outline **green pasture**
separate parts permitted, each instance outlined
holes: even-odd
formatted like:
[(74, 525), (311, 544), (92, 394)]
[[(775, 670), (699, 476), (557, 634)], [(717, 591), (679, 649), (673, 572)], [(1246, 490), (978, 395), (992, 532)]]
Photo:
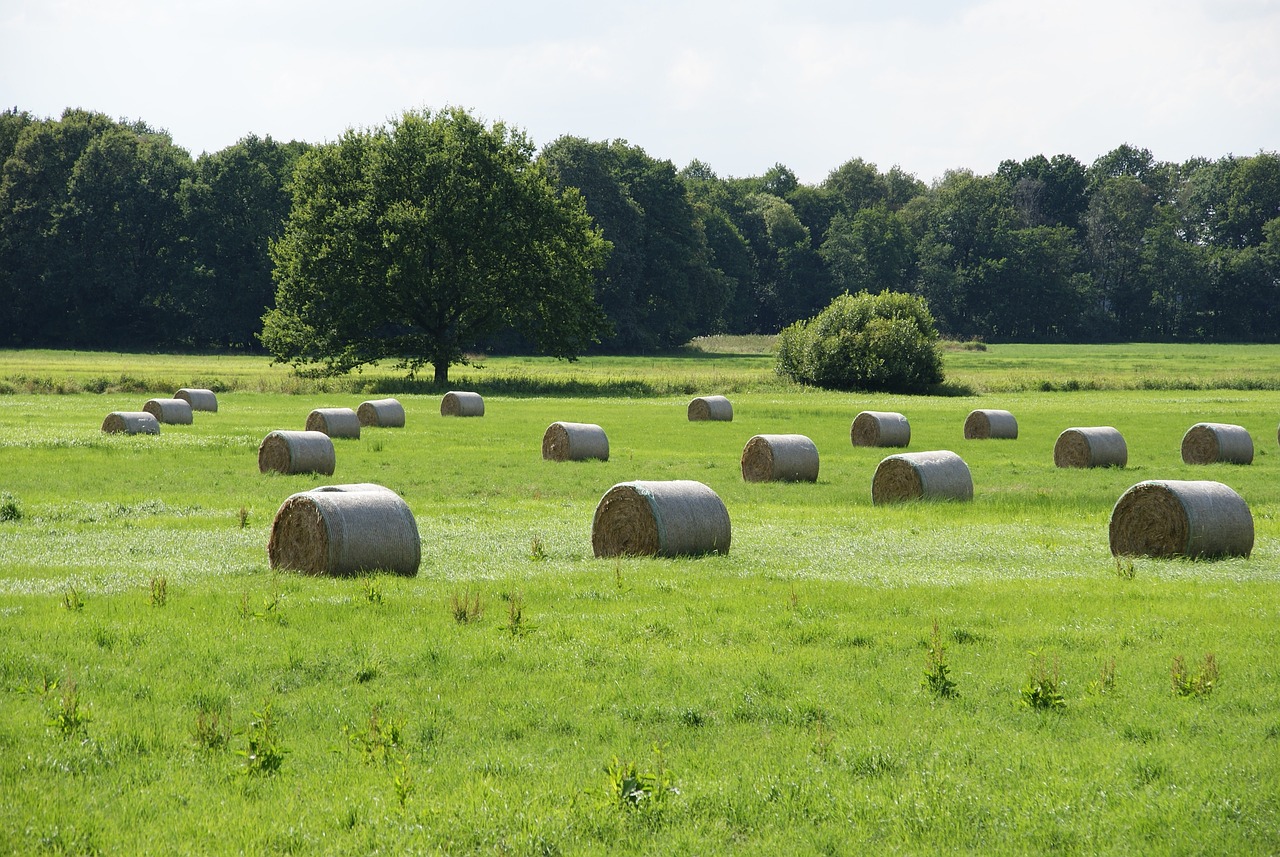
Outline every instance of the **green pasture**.
[[(991, 348), (947, 353), (949, 379), (978, 393), (918, 398), (795, 389), (771, 376), (769, 356), (725, 344), (662, 358), (589, 358), (572, 365), (504, 357), (457, 373), (455, 388), (485, 391), (484, 418), (441, 418), (438, 391), (399, 381), (387, 370), (339, 383), (301, 380), (261, 359), (0, 352), (0, 532), (0, 853), (530, 854), (1197, 853), (1270, 854), (1280, 850), (1280, 390), (1280, 348), (1175, 348), (1165, 364), (1156, 346)], [(270, 571), (265, 554), (273, 513), (290, 493), (322, 484), (370, 481), (396, 489), (414, 510), (424, 547), (419, 575), (318, 579)], [(1115, 561), (1106, 544), (1110, 508), (1128, 486), (1147, 478), (1221, 480), (1249, 502), (1257, 537), (1249, 559)], [(734, 526), (730, 553), (695, 559), (594, 559), (590, 519), (601, 494), (622, 480), (702, 480), (724, 499)], [(912, 422), (911, 450), (952, 449), (968, 462), (976, 487), (974, 501), (871, 506), (871, 475), (888, 451), (851, 447), (849, 424), (861, 409), (900, 411)], [(300, 429), (312, 407), (350, 406), (391, 389), (406, 406), (408, 425), (338, 441), (334, 477), (261, 475), (256, 446), (271, 429)], [(754, 433), (806, 433), (822, 454), (817, 484), (745, 484), (737, 462)], [(139, 409), (147, 397), (217, 382), (220, 410), (150, 437), (105, 436), (98, 428), (108, 411)], [(1129, 443), (1126, 469), (1055, 469), (1052, 444), (1064, 427), (1113, 424)], [(1180, 436), (1196, 421), (1238, 422), (1254, 436), (1254, 464), (1189, 467), (1179, 459)], [(609, 462), (553, 463), (540, 459), (541, 433), (554, 420), (600, 423), (611, 441)], [(964, 441), (962, 422), (977, 407), (1009, 408), (1020, 421), (1017, 441)], [(689, 393), (733, 392), (733, 423), (689, 423)], [(925, 680), (941, 659), (958, 694), (942, 697)], [(1183, 696), (1170, 676), (1178, 657), (1190, 676)], [(1215, 663), (1217, 682), (1194, 684)]]

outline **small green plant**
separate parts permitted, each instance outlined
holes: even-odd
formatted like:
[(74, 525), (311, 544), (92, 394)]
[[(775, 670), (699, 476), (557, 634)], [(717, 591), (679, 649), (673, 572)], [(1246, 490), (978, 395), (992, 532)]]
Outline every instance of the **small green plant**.
[(935, 619), (932, 624), (932, 631), (926, 654), (926, 663), (922, 686), (926, 687), (938, 698), (953, 698), (959, 696), (956, 684), (949, 676), (950, 668), (946, 658), (946, 649), (943, 643), (938, 621)]
[(1134, 580), (1136, 573), (1135, 565), (1132, 559), (1122, 559), (1116, 556), (1115, 561), (1115, 573), (1118, 578), (1125, 580)]
[(624, 810), (652, 814), (661, 813), (668, 803), (671, 797), (680, 794), (673, 782), (660, 747), (653, 747), (654, 760), (654, 770), (642, 772), (635, 761), (622, 762), (616, 755), (606, 768), (609, 803)]
[(1091, 695), (1105, 695), (1111, 693), (1116, 685), (1116, 659), (1112, 657), (1101, 664), (1097, 678), (1089, 683), (1086, 691)]
[(84, 602), (78, 590), (73, 586), (69, 585), (64, 592), (62, 602), (64, 609), (70, 612), (79, 612), (83, 610), (84, 606)]
[(394, 752), (402, 748), (403, 721), (384, 719), (379, 706), (373, 705), (366, 724), (360, 729), (345, 725), (342, 730), (350, 745), (360, 752), (366, 763), (375, 763), (388, 764)]
[(409, 799), (414, 793), (416, 789), (415, 781), (408, 767), (407, 755), (402, 755), (399, 759), (398, 769), (393, 780), (393, 785), (398, 803), (401, 809), (405, 809)]
[(361, 578), (361, 588), (365, 599), (368, 603), (375, 604), (381, 604), (383, 601), (383, 594), (381, 582), (375, 576), (369, 575)]
[(191, 731), (192, 740), (198, 747), (204, 750), (217, 750), (226, 746), (228, 742), (228, 736), (221, 719), (221, 714), (217, 709), (213, 709), (202, 706), (197, 712)]
[(1032, 653), (1032, 664), (1029, 670), (1027, 682), (1021, 690), (1022, 705), (1039, 710), (1061, 710), (1066, 706), (1064, 693), (1065, 683), (1061, 678), (1059, 666), (1056, 656), (1050, 671), (1045, 655)]
[(74, 680), (61, 683), (61, 692), (56, 700), (49, 724), (64, 738), (87, 732), (87, 726), (91, 719), (89, 713), (81, 707), (77, 684)]
[(1206, 653), (1198, 673), (1193, 676), (1180, 655), (1174, 657), (1171, 668), (1171, 678), (1174, 695), (1182, 697), (1199, 697), (1211, 695), (1219, 679), (1219, 671), (1214, 653)]
[(483, 611), (483, 607), (479, 593), (472, 596), (468, 588), (460, 596), (455, 590), (450, 599), (450, 610), (455, 621), (459, 624), (469, 624), (479, 620)]
[(548, 558), (542, 537), (535, 535), (531, 541), (529, 556), (530, 560), (535, 561), (543, 561)]
[(150, 585), (150, 604), (154, 607), (164, 607), (167, 603), (167, 578), (163, 576), (160, 576), (151, 578)]
[(245, 529), (247, 526), (249, 515), (249, 511), (246, 506), (241, 506), (238, 511), (238, 523), (240, 529)]
[(524, 601), (522, 591), (507, 595), (508, 613), (508, 622), (506, 628), (513, 637), (521, 636), (529, 630), (523, 618)]
[(13, 521), (20, 521), (24, 515), (18, 499), (8, 492), (0, 492), (0, 522)]
[(238, 752), (244, 760), (244, 772), (249, 776), (274, 775), (280, 769), (287, 751), (283, 748), (273, 717), (271, 703), (266, 701), (260, 711), (252, 713), (252, 718), (245, 731), (245, 748)]

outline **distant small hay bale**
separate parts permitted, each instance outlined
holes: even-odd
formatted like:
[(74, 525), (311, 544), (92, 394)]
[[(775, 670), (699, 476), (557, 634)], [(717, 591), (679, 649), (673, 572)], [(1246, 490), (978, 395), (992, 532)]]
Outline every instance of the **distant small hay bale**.
[(542, 455), (544, 459), (557, 462), (596, 459), (607, 461), (609, 457), (609, 444), (606, 433), (599, 425), (570, 422), (555, 422), (548, 427), (542, 439)]
[(440, 411), (442, 416), (474, 417), (484, 416), (485, 411), (483, 397), (479, 394), (474, 392), (452, 391), (445, 394), (441, 402)]
[(409, 507), (395, 492), (375, 484), (359, 484), (328, 486), (290, 495), (280, 507), (273, 521), (268, 547), (270, 566), (274, 569), (286, 569), (314, 575), (349, 575), (374, 571), (387, 571), (410, 576), (417, 574), (421, 556), (421, 544), (416, 521)]
[(1055, 466), (1062, 468), (1125, 467), (1127, 463), (1127, 446), (1121, 433), (1112, 426), (1076, 427), (1065, 429), (1056, 440), (1054, 451)]
[(1215, 423), (1197, 423), (1186, 432), (1182, 440), (1181, 453), (1184, 463), (1197, 464), (1228, 463), (1246, 465), (1253, 463), (1254, 447), (1249, 431), (1238, 425)]
[(361, 423), (355, 411), (349, 408), (320, 408), (312, 411), (308, 416), (305, 426), (307, 431), (317, 431), (322, 432), (332, 438), (346, 438), (359, 439), (361, 432)]
[(317, 431), (273, 431), (266, 436), (259, 446), (258, 461), (260, 473), (277, 472), (290, 475), (306, 473), (333, 475), (336, 459), (334, 446), (331, 439), (327, 434)]
[(360, 404), (357, 410), (357, 416), (361, 426), (370, 427), (397, 428), (404, 428), (406, 421), (405, 410), (400, 402), (393, 397), (366, 401)]
[(111, 412), (104, 420), (101, 430), (105, 433), (142, 434), (160, 434), (160, 423), (152, 413), (144, 411), (142, 412)]
[(870, 447), (905, 447), (909, 446), (911, 432), (909, 422), (904, 415), (894, 412), (864, 411), (856, 416), (851, 426), (850, 434), (852, 445)]
[(1016, 439), (1018, 435), (1017, 421), (1013, 414), (1007, 410), (989, 409), (978, 409), (971, 412), (966, 419), (964, 426), (964, 438), (969, 439)]
[(688, 421), (733, 421), (733, 409), (730, 400), (720, 395), (694, 398), (688, 405)]
[(920, 499), (929, 500), (955, 500), (968, 501), (973, 499), (973, 486), (971, 474), (966, 463), (956, 453), (943, 450), (912, 453), (901, 453), (887, 457), (880, 462), (873, 477), (872, 498), (874, 505)]
[(697, 555), (715, 552), (727, 555), (731, 541), (731, 525), (727, 510), (718, 495), (705, 484), (689, 480), (637, 481), (615, 484), (599, 501), (592, 521), (592, 545), (596, 558), (627, 555), (668, 556)]
[(197, 388), (181, 388), (174, 394), (174, 398), (184, 400), (190, 404), (192, 411), (217, 412), (218, 406), (216, 394), (212, 390)]
[(819, 453), (811, 438), (797, 434), (755, 435), (745, 445), (741, 458), (741, 471), (744, 480), (750, 482), (783, 481), (801, 481), (816, 482), (819, 469)]
[(1117, 556), (1132, 556), (1209, 558), (1224, 556), (1250, 556), (1254, 541), (1254, 524), (1248, 505), (1238, 493), (1222, 483), (1207, 481), (1148, 480), (1132, 486), (1120, 497), (1112, 511), (1109, 528), (1109, 540), (1112, 553)]
[(185, 400), (176, 398), (154, 398), (147, 401), (143, 407), (143, 411), (152, 414), (161, 424), (189, 425), (193, 423), (193, 410), (191, 404)]

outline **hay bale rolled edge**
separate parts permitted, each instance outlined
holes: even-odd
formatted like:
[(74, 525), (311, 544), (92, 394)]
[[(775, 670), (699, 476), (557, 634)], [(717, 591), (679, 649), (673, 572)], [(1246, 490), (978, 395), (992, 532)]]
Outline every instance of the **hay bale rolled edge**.
[(718, 495), (705, 484), (689, 480), (637, 481), (617, 484), (607, 491), (597, 505), (592, 521), (592, 546), (596, 557), (627, 555), (653, 555), (670, 556), (697, 555), (715, 552), (728, 554), (731, 542), (731, 524), (727, 510)]
[(757, 435), (751, 438), (745, 446), (741, 458), (741, 471), (744, 480), (750, 482), (781, 481), (803, 481), (816, 482), (819, 469), (819, 454), (811, 438), (797, 434), (779, 434), (775, 435)]
[(730, 400), (720, 394), (711, 396), (698, 397), (690, 401), (687, 412), (689, 421), (733, 421), (733, 409)]
[(143, 411), (150, 413), (162, 424), (189, 425), (193, 423), (193, 416), (191, 404), (183, 399), (171, 398), (154, 398), (149, 400), (144, 404)]
[(1238, 493), (1222, 483), (1210, 481), (1148, 480), (1132, 486), (1119, 499), (1113, 509), (1109, 525), (1109, 540), (1112, 553), (1117, 556), (1134, 556), (1207, 558), (1225, 556), (1250, 556), (1254, 541), (1254, 524), (1248, 505)]
[(331, 438), (322, 431), (273, 431), (266, 436), (259, 446), (258, 461), (260, 473), (272, 471), (290, 475), (313, 473), (332, 476), (336, 462), (336, 454)]
[(863, 411), (855, 417), (850, 430), (851, 443), (855, 446), (878, 447), (905, 447), (909, 445), (911, 432), (909, 422), (904, 415), (894, 412)]
[(901, 453), (882, 459), (873, 476), (872, 497), (874, 505), (918, 499), (929, 500), (953, 500), (968, 501), (973, 499), (973, 486), (971, 474), (967, 465), (960, 456), (950, 451), (941, 450), (913, 453)]
[(482, 396), (476, 392), (450, 391), (445, 394), (441, 402), (440, 411), (442, 416), (475, 417), (484, 416), (484, 402)]
[(183, 400), (189, 403), (193, 411), (217, 412), (218, 406), (216, 394), (211, 390), (199, 388), (181, 388), (174, 394), (174, 398)]
[(1127, 463), (1127, 444), (1119, 431), (1111, 426), (1074, 427), (1064, 430), (1055, 441), (1054, 460), (1056, 466), (1062, 468), (1125, 467)]
[(142, 434), (160, 434), (160, 424), (153, 413), (144, 412), (112, 412), (108, 414), (103, 423), (101, 429), (105, 433)]
[(357, 409), (357, 418), (362, 426), (390, 428), (404, 428), (406, 421), (405, 410), (400, 402), (392, 397), (362, 402)]
[(1247, 465), (1252, 463), (1254, 454), (1253, 442), (1249, 433), (1244, 427), (1238, 425), (1215, 423), (1197, 423), (1186, 432), (1182, 440), (1181, 453), (1184, 463), (1199, 465), (1217, 463), (1226, 463)]
[(322, 432), (332, 438), (344, 438), (359, 439), (361, 432), (361, 423), (355, 411), (349, 408), (319, 408), (311, 411), (306, 420), (305, 429), (309, 431), (317, 431)]
[(271, 567), (318, 575), (347, 575), (373, 571), (387, 571), (409, 576), (417, 574), (421, 557), (421, 542), (415, 519), (407, 504), (395, 492), (375, 484), (361, 483), (352, 485), (328, 486), (292, 495), (282, 504), (273, 521), (268, 550)]
[(609, 444), (606, 433), (599, 425), (559, 421), (551, 424), (544, 433), (542, 444), (542, 455), (544, 460), (557, 461), (580, 461), (592, 459), (607, 461), (609, 457)]
[(1016, 439), (1018, 435), (1017, 420), (1010, 411), (995, 409), (976, 409), (969, 414), (964, 425), (964, 438), (969, 439)]

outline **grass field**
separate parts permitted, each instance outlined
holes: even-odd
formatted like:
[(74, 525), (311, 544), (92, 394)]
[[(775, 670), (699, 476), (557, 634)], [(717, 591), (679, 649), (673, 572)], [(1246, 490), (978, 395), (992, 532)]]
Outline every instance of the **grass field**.
[[(1280, 491), (1280, 347), (1002, 347), (947, 353), (949, 379), (978, 395), (933, 397), (840, 394), (794, 388), (772, 377), (765, 344), (722, 343), (665, 358), (591, 358), (572, 365), (503, 357), (457, 373), (455, 387), (486, 392), (484, 418), (440, 418), (438, 392), (380, 373), (343, 383), (303, 381), (261, 359), (0, 352), (0, 535), (0, 853), (480, 853), (484, 854), (1275, 853), (1280, 850)], [(273, 513), (290, 493), (325, 483), (375, 481), (399, 491), (415, 513), (424, 549), (419, 576), (316, 579), (269, 571), (265, 549)], [(1206, 562), (1113, 559), (1106, 544), (1109, 510), (1126, 487), (1148, 478), (1222, 480), (1249, 501), (1257, 535), (1252, 557)], [(734, 523), (730, 554), (692, 559), (593, 559), (590, 517), (600, 496), (617, 481), (696, 478), (720, 493)], [(849, 423), (861, 409), (901, 411), (912, 421), (911, 450), (950, 449), (964, 456), (975, 478), (974, 502), (872, 506), (869, 482), (884, 451), (850, 446)], [(370, 392), (396, 391), (409, 425), (338, 442), (334, 477), (260, 475), (256, 447), (272, 428), (300, 428), (314, 406), (356, 406)], [(102, 435), (102, 417), (186, 385), (217, 385), (221, 410), (144, 439)], [(737, 466), (744, 443), (756, 433), (808, 434), (822, 453), (817, 484), (745, 484)], [(1127, 468), (1068, 472), (1053, 467), (1053, 441), (1064, 427), (1113, 424), (1126, 435)], [(1244, 424), (1257, 447), (1252, 466), (1185, 466), (1178, 455), (1182, 432), (1199, 420)], [(541, 432), (554, 420), (600, 423), (610, 438), (609, 462), (553, 463), (540, 459)], [(1017, 441), (964, 441), (961, 426), (975, 407), (1009, 408), (1019, 419)], [(688, 394), (728, 392), (735, 402), (733, 423), (688, 423)], [(1180, 694), (1170, 678), (1178, 658), (1189, 674)]]

